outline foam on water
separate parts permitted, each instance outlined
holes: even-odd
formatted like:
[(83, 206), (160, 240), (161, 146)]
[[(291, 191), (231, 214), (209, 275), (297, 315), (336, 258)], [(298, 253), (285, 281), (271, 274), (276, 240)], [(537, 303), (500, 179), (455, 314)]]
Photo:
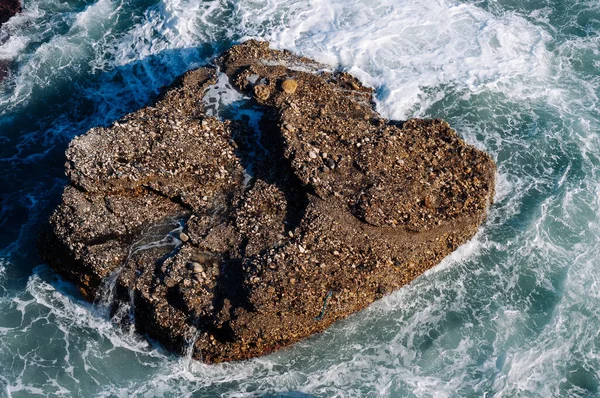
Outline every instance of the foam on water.
[[(596, 264), (600, 254), (600, 137), (600, 98), (599, 6), (591, 2), (528, 2), (522, 6), (513, 2), (426, 0), (256, 0), (243, 2), (190, 0), (78, 1), (26, 0), (24, 13), (12, 19), (0, 32), (0, 59), (12, 60), (12, 75), (0, 85), (0, 163), (3, 185), (0, 205), (0, 395), (129, 396), (320, 396), (335, 397), (418, 396), (593, 396), (599, 394), (600, 272)], [(106, 124), (147, 103), (179, 74), (208, 60), (234, 41), (252, 37), (271, 41), (275, 47), (289, 49), (333, 67), (340, 66), (375, 88), (378, 110), (388, 117), (444, 117), (468, 142), (490, 152), (499, 164), (497, 194), (486, 223), (474, 239), (408, 286), (313, 338), (270, 356), (241, 363), (207, 366), (184, 357), (174, 357), (129, 331), (115, 328), (106, 315), (83, 301), (76, 289), (36, 262), (33, 232), (58, 198), (62, 183), (63, 153), (67, 140), (95, 125)], [(222, 110), (258, 125), (259, 115), (220, 80), (213, 93)]]
[[(465, 86), (469, 94), (484, 91), (498, 91), (518, 97), (538, 94), (530, 86), (521, 84), (523, 78), (538, 79), (553, 73), (549, 63), (550, 56), (545, 46), (551, 38), (550, 34), (538, 28), (522, 17), (512, 14), (499, 17), (470, 5), (444, 1), (403, 1), (381, 0), (365, 2), (357, 1), (314, 1), (304, 6), (305, 2), (292, 2), (293, 13), (287, 14), (286, 24), (276, 26), (265, 36), (277, 46), (290, 49), (329, 64), (342, 66), (365, 82), (378, 89), (379, 108), (389, 117), (400, 118), (424, 114), (432, 100), (438, 99), (451, 86)], [(247, 7), (239, 6), (241, 18), (257, 30), (259, 26), (273, 22), (272, 14), (265, 10), (273, 7), (272, 1), (256, 2), (265, 8), (256, 13), (255, 4)]]

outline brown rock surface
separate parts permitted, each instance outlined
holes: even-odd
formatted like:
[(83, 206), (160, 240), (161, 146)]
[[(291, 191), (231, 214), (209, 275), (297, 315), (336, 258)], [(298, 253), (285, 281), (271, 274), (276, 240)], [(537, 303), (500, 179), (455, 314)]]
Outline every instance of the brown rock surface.
[[(288, 52), (270, 50), (267, 43), (251, 41), (231, 48), (216, 63), (238, 90), (252, 97), (237, 116), (224, 121), (207, 115), (205, 93), (221, 79), (216, 68), (203, 68), (184, 74), (154, 105), (130, 114), (108, 128), (95, 128), (72, 141), (67, 152), (67, 172), (70, 182), (40, 242), (42, 255), (56, 270), (75, 282), (90, 300), (113, 303), (113, 313), (133, 302), (136, 329), (180, 353), (192, 346), (194, 357), (209, 362), (245, 359), (277, 350), (318, 332), (407, 283), (437, 263), (476, 233), (494, 196), (495, 164), (488, 155), (463, 142), (445, 121), (437, 120), (388, 121), (373, 111), (372, 91), (347, 73), (321, 72), (322, 66)], [(297, 82), (293, 96), (284, 90), (283, 81)], [(237, 109), (231, 106), (221, 113), (226, 116)], [(255, 126), (250, 115), (262, 115)]]

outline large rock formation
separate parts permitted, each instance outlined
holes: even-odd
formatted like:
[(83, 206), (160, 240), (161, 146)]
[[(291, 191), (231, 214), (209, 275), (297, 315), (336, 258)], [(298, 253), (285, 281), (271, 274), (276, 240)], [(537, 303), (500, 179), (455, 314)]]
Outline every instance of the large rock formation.
[[(390, 121), (380, 117), (373, 109), (372, 91), (347, 73), (319, 71), (322, 66), (284, 51), (269, 50), (268, 43), (250, 41), (232, 48), (216, 61), (216, 67), (205, 67), (186, 73), (166, 91), (155, 104), (124, 117), (109, 128), (96, 128), (73, 140), (68, 149), (66, 168), (70, 181), (41, 241), (42, 254), (55, 270), (76, 283), (85, 296), (104, 305), (111, 302), (115, 318), (134, 319), (136, 329), (179, 353), (191, 347), (194, 357), (209, 362), (237, 360), (272, 352), (320, 331), (413, 280), (474, 235), (493, 198), (495, 166), (490, 156), (463, 142), (445, 121), (437, 120)], [(247, 98), (237, 97), (229, 82)], [(218, 111), (224, 120), (207, 115)]]

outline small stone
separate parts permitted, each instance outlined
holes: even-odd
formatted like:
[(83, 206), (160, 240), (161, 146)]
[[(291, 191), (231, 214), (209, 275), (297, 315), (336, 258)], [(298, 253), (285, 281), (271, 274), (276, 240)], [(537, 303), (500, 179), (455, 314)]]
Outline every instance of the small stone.
[(317, 158), (317, 154), (313, 151), (310, 151), (309, 153), (309, 157), (312, 159), (316, 159)]
[(202, 273), (204, 270), (204, 268), (200, 263), (196, 262), (192, 262), (188, 264), (188, 268), (191, 270), (195, 273)]
[(334, 169), (336, 165), (334, 160), (330, 158), (327, 158), (325, 161), (325, 163), (329, 169)]
[(270, 94), (270, 90), (267, 85), (262, 84), (254, 87), (254, 93), (257, 98), (263, 101), (267, 100), (269, 98)]
[(179, 234), (179, 238), (182, 242), (186, 242), (189, 241), (189, 237), (186, 233), (182, 232)]
[(289, 94), (294, 94), (297, 88), (298, 84), (295, 80), (289, 79), (287, 79), (282, 83), (282, 87), (283, 91)]
[(290, 284), (295, 284), (296, 283), (296, 279), (294, 278), (292, 278), (289, 280)]
[(435, 206), (433, 200), (430, 196), (426, 196), (424, 202), (425, 206), (430, 209), (433, 209)]
[(306, 250), (302, 245), (298, 245), (299, 252), (301, 253), (305, 253), (306, 251)]
[(340, 255), (339, 251), (335, 250), (333, 251), (333, 255), (338, 256)]

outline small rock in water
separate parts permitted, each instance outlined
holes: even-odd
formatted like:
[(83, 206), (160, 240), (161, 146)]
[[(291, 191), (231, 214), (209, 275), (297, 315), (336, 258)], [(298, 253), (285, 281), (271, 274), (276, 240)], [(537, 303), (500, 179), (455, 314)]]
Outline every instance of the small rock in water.
[(186, 233), (182, 232), (179, 234), (179, 238), (182, 242), (186, 242), (189, 241), (189, 237)]
[(291, 79), (287, 79), (282, 83), (282, 87), (283, 91), (289, 94), (294, 94), (298, 86), (298, 84), (295, 80)]
[(0, 25), (7, 21), (14, 15), (21, 12), (21, 5), (19, 0), (3, 0), (0, 4)]

